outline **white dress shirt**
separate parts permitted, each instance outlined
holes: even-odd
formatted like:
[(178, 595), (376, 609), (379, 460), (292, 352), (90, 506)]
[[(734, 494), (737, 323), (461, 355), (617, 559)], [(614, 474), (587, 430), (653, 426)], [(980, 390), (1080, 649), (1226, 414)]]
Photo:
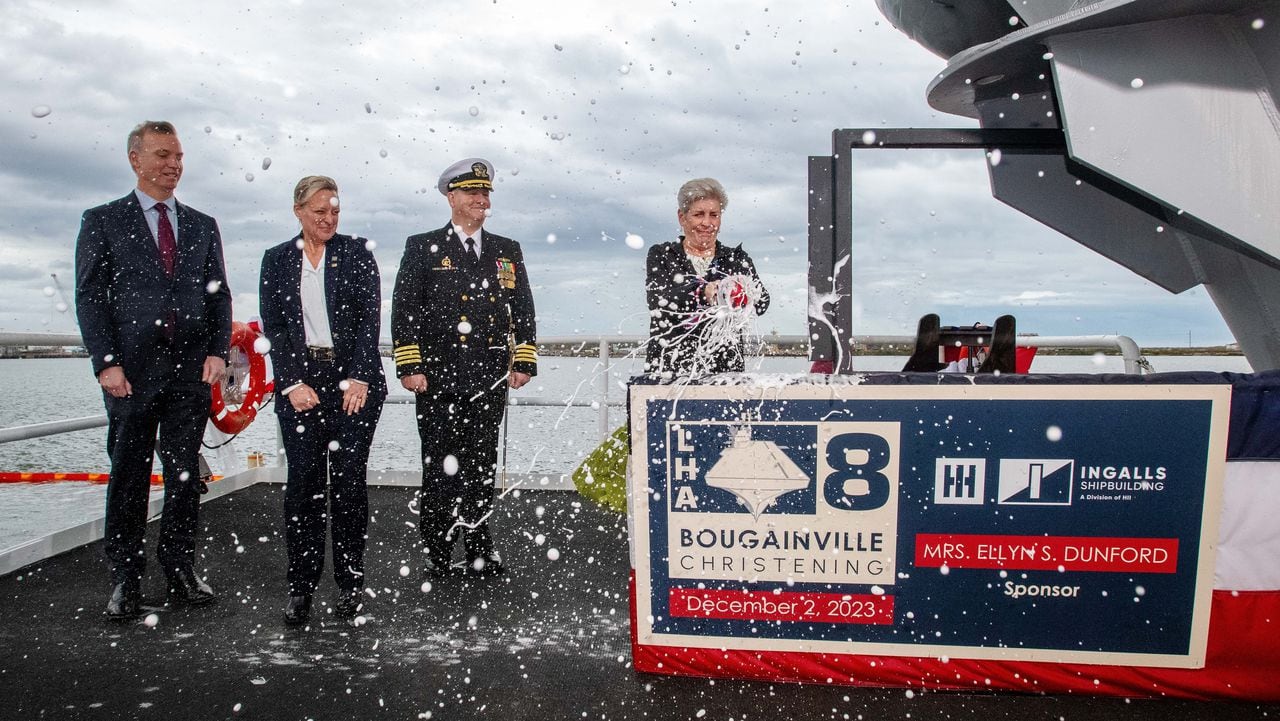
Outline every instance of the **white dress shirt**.
[(174, 234), (175, 246), (179, 240), (177, 216), (176, 201), (173, 196), (164, 201), (160, 201), (151, 197), (139, 189), (135, 189), (135, 194), (144, 212), (144, 217), (151, 232), (153, 241), (158, 245), (159, 241), (158, 234), (159, 213), (154, 206), (158, 203), (162, 203), (167, 207), (170, 224)]
[(302, 254), (300, 292), (305, 337), (307, 346), (333, 348), (333, 341), (327, 311), (325, 288), (325, 259), (328, 253), (323, 250), (317, 265), (313, 267), (307, 257), (305, 250), (299, 250)]

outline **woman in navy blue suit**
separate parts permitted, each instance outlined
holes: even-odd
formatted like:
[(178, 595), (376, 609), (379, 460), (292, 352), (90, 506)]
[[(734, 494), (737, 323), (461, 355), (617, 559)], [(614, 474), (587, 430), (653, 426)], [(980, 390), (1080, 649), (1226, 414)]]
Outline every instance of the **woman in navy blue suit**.
[(313, 595), (323, 573), (327, 516), (331, 525), (333, 572), (339, 595), (334, 607), (339, 618), (350, 621), (361, 611), (364, 584), (363, 559), (368, 518), (366, 480), (368, 452), (387, 390), (378, 348), (380, 325), (380, 279), (376, 260), (363, 241), (336, 233), (340, 209), (337, 184), (326, 176), (308, 176), (299, 181), (294, 192), (294, 212), (302, 227), (298, 236), (265, 252), (261, 268), (260, 307), (265, 332), (270, 342), (276, 392), (275, 404), (288, 464), (285, 509), (289, 596), (284, 618), (288, 625), (302, 625), (310, 619)]

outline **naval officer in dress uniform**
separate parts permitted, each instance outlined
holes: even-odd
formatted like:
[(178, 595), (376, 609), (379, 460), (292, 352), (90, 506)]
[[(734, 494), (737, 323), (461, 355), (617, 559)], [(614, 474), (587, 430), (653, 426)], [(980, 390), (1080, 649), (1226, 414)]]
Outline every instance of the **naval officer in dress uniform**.
[(403, 387), (415, 394), (423, 460), (423, 484), (419, 499), (425, 574), (436, 577), (451, 574), (451, 555), (458, 537), (464, 542), (467, 573), (486, 576), (501, 574), (504, 570), (489, 533), (488, 520), (493, 505), (498, 436), (509, 388), (518, 389), (536, 375), (537, 359), (534, 304), (519, 243), (482, 229), (489, 212), (494, 171), (489, 161), (471, 157), (449, 166), (440, 177), (437, 186), (448, 202), (452, 218), (440, 229), (408, 237), (395, 283), (392, 312), (392, 332), (397, 375)]

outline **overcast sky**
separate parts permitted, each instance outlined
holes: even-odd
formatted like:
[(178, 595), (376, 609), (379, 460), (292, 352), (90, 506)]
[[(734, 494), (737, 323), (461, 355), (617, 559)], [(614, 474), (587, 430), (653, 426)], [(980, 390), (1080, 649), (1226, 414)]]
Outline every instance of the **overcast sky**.
[[(373, 239), (382, 273), (385, 322), (405, 236), (443, 226), (449, 216), (435, 179), (454, 160), (476, 155), (490, 159), (498, 172), (489, 229), (522, 241), (538, 310), (540, 335), (644, 333), (643, 250), (625, 243), (628, 233), (642, 237), (646, 246), (676, 237), (675, 192), (690, 177), (716, 176), (730, 193), (720, 239), (750, 252), (775, 300), (760, 329), (796, 335), (806, 332), (806, 157), (829, 154), (832, 129), (867, 127), (970, 127), (972, 121), (935, 112), (925, 103), (926, 86), (945, 64), (891, 27), (867, 0), (844, 4), (744, 2), (733, 0), (630, 0), (624, 4), (565, 0), (476, 0), (453, 3), (310, 0), (163, 4), (118, 0), (5, 1), (0, 12), (0, 57), (7, 77), (0, 91), (0, 330), (75, 331), (74, 311), (59, 311), (73, 293), (73, 248), (82, 210), (126, 194), (135, 184), (125, 156), (125, 135), (141, 119), (167, 119), (177, 124), (187, 157), (178, 199), (216, 217), (221, 225), (237, 320), (256, 315), (259, 262), (265, 249), (296, 234), (290, 190), (304, 174), (327, 174), (339, 181), (343, 205), (340, 231)], [(980, 153), (875, 151), (862, 154), (855, 176), (854, 333), (911, 334), (921, 313), (938, 312), (945, 324), (969, 324), (1013, 312), (1020, 330), (1052, 335), (1123, 333), (1146, 345), (1220, 344), (1233, 340), (1202, 287), (1175, 297), (992, 199)]]

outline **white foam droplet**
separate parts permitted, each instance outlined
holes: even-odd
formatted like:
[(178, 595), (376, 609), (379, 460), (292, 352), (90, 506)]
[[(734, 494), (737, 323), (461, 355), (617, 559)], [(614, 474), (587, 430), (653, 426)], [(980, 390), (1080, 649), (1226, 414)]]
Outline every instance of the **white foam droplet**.
[(340, 443), (336, 440), (331, 440), (328, 445), (328, 449), (331, 451), (336, 451), (340, 449)]
[(462, 321), (458, 323), (457, 328), (458, 333), (465, 335), (471, 333), (472, 329), (472, 325), (466, 321)]
[(260, 336), (254, 340), (253, 347), (254, 352), (260, 355), (265, 355), (270, 351), (271, 347), (269, 339), (264, 336)]
[(221, 281), (217, 280), (211, 280), (206, 286), (206, 292), (210, 294), (215, 294), (220, 290), (222, 286)]
[(272, 163), (271, 157), (264, 157), (261, 164), (261, 167), (264, 171), (269, 169)]
[(558, 560), (560, 556), (559, 550), (555, 548), (549, 548), (547, 552), (547, 558), (552, 561)]
[(450, 476), (456, 475), (459, 469), (459, 464), (457, 459), (454, 455), (450, 454), (443, 459), (442, 466), (444, 472)]
[(375, 250), (378, 244), (372, 239), (368, 239), (365, 243), (365, 248), (371, 252)]
[(557, 239), (556, 235), (553, 233), (549, 233), (546, 238), (546, 242), (549, 244), (554, 244)]
[(876, 141), (876, 133), (871, 130), (866, 130), (862, 135), (861, 140), (863, 144), (868, 146), (873, 145)]
[(50, 106), (41, 104), (32, 107), (31, 112), (32, 116), (36, 118), (44, 118), (51, 114), (52, 110)]
[(255, 178), (253, 173), (246, 173), (245, 176), (245, 180), (248, 182), (253, 182)]
[(1142, 88), (1144, 84), (1143, 79), (1139, 78), (1135, 78), (1131, 80), (1130, 84), (1132, 88), (1137, 89)]
[(476, 117), (479, 115), (479, 108), (475, 106), (470, 106), (468, 109), (469, 116)]
[(643, 248), (645, 241), (641, 236), (631, 233), (627, 233), (624, 240), (627, 246), (632, 249), (638, 250)]
[(1062, 429), (1058, 426), (1052, 425), (1046, 428), (1046, 438), (1052, 442), (1057, 442), (1061, 440), (1063, 436)]
[(148, 627), (154, 627), (158, 624), (159, 618), (157, 614), (153, 613), (147, 615), (144, 619), (143, 623)]

